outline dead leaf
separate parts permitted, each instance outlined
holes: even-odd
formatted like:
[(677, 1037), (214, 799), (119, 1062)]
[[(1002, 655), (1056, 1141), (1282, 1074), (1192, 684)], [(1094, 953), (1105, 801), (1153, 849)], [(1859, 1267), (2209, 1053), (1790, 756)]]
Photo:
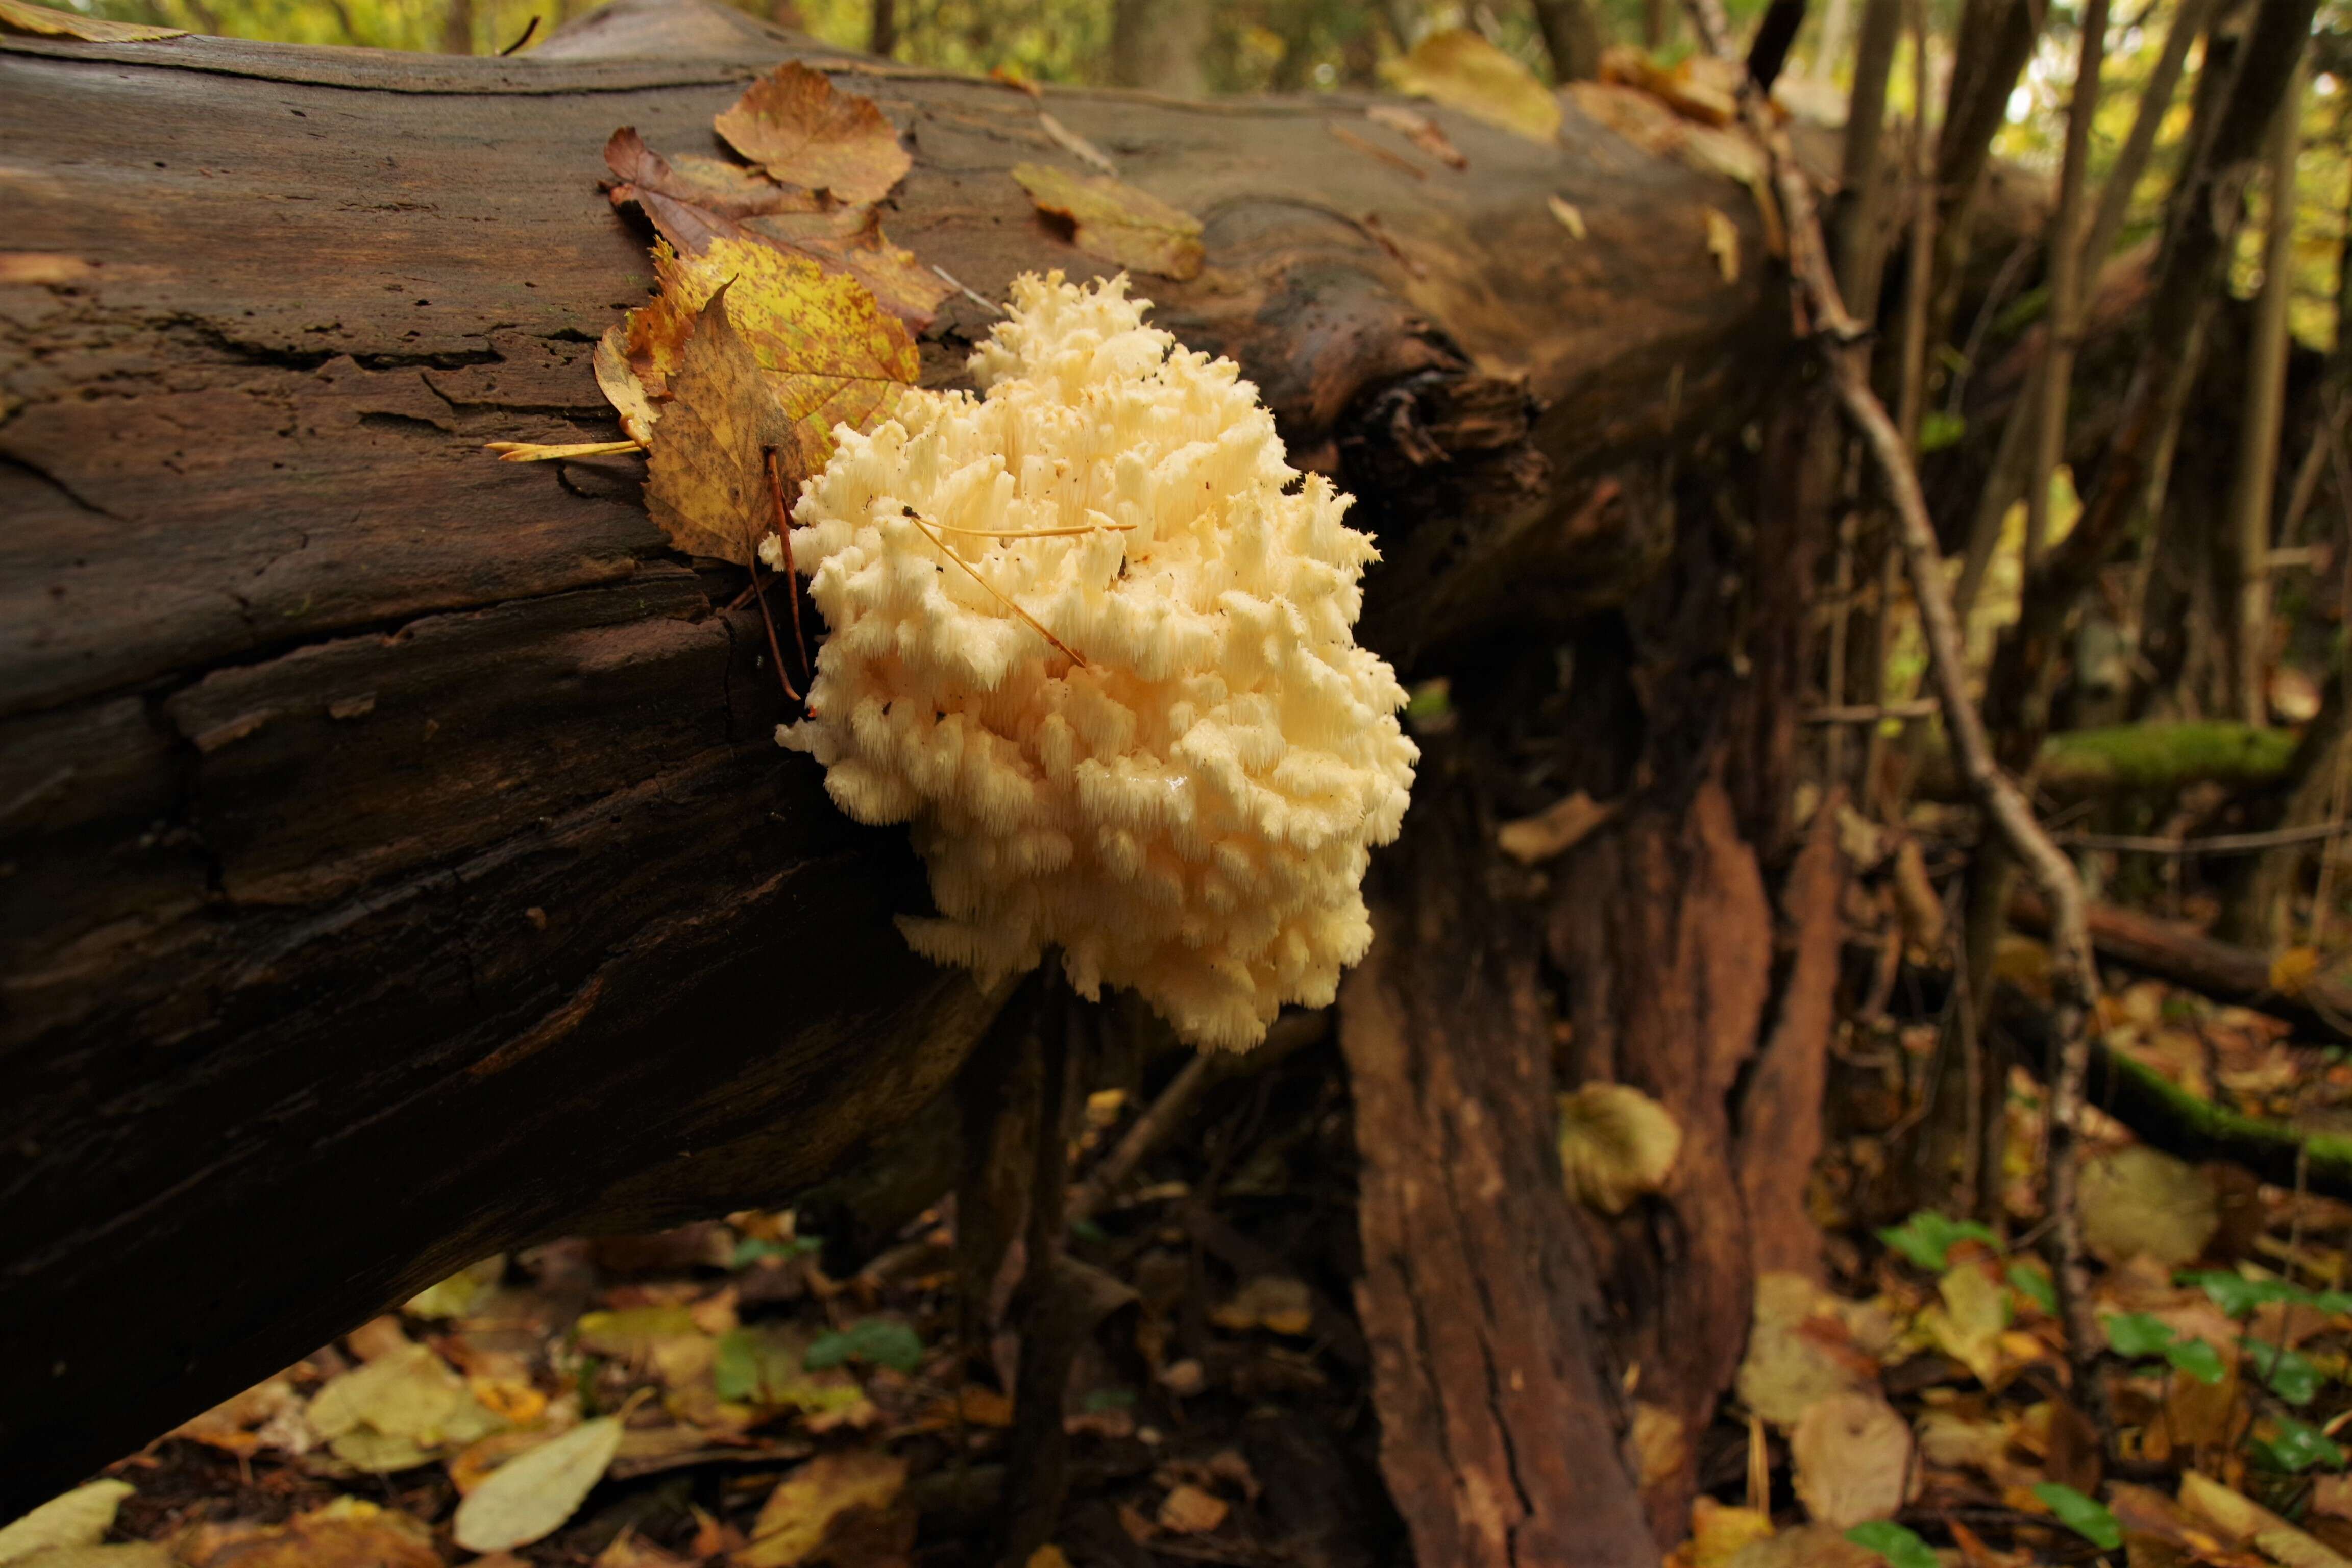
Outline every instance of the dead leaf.
[(1753, 190), (1769, 170), (1762, 148), (1736, 131), (1717, 129), (1684, 119), (1653, 95), (1635, 89), (1602, 81), (1577, 81), (1566, 88), (1580, 110), (1645, 150), (1706, 173), (1723, 174)]
[(1725, 1568), (1748, 1544), (1770, 1538), (1775, 1532), (1769, 1515), (1759, 1510), (1727, 1505), (1703, 1493), (1691, 1505), (1691, 1538), (1678, 1560), (1691, 1568)]
[(2229, 1537), (2250, 1542), (2284, 1568), (2352, 1568), (2352, 1563), (2324, 1543), (2230, 1488), (2193, 1470), (2182, 1474), (2179, 1496), (2182, 1507), (2211, 1522)]
[(1549, 209), (1573, 238), (1580, 241), (1588, 237), (1589, 231), (1580, 209), (1555, 194), (1547, 197)]
[(2007, 1365), (2000, 1340), (2011, 1319), (2008, 1288), (1975, 1262), (1968, 1262), (1948, 1271), (1938, 1282), (1939, 1301), (1920, 1312), (1917, 1323), (1936, 1347), (1968, 1368), (1989, 1388), (1998, 1388)]
[(1382, 63), (1381, 73), (1397, 90), (1436, 100), (1500, 128), (1548, 145), (1556, 143), (1562, 114), (1556, 98), (1524, 64), (1468, 27), (1451, 27), (1428, 33), (1404, 58)]
[(1066, 220), (1073, 226), (1072, 243), (1086, 253), (1130, 269), (1156, 273), (1182, 282), (1199, 275), (1204, 260), (1201, 224), (1192, 215), (1108, 175), (1080, 177), (1044, 165), (1022, 162), (1009, 171), (1040, 210)]
[(1038, 117), (1040, 126), (1054, 142), (1101, 174), (1116, 176), (1117, 168), (1111, 159), (1092, 142), (1070, 130), (1049, 112), (1041, 110)]
[(1746, 1352), (1735, 1384), (1739, 1397), (1758, 1416), (1782, 1427), (1792, 1426), (1818, 1400), (1839, 1394), (1870, 1388), (1874, 1379), (1867, 1359), (1852, 1347), (1850, 1331), (1827, 1303), (1831, 1300), (1804, 1275), (1768, 1271), (1757, 1280), (1755, 1313)]
[(1894, 1516), (1905, 1500), (1914, 1445), (1908, 1424), (1881, 1396), (1853, 1392), (1818, 1401), (1801, 1415), (1790, 1437), (1795, 1491), (1812, 1518), (1821, 1522), (1844, 1527)]
[(1639, 1197), (1663, 1190), (1683, 1144), (1681, 1129), (1661, 1104), (1637, 1089), (1623, 1084), (1591, 1083), (1558, 1096), (1559, 1152), (1568, 1193), (1576, 1200), (1606, 1215), (1621, 1214)]
[[(593, 1568), (692, 1568), (692, 1560), (679, 1557), (637, 1537), (633, 1527), (625, 1527), (593, 1561)], [(486, 1559), (478, 1559), (474, 1563), (466, 1564), (464, 1568), (478, 1568)]]
[(1714, 127), (1728, 126), (1738, 118), (1738, 92), (1742, 78), (1738, 68), (1703, 54), (1688, 56), (1670, 66), (1659, 64), (1642, 48), (1621, 45), (1604, 49), (1598, 76), (1601, 81), (1632, 86), (1654, 97), (1680, 116)]
[(99, 1543), (111, 1527), (123, 1500), (134, 1494), (137, 1489), (121, 1480), (106, 1479), (90, 1482), (54, 1499), (0, 1529), (0, 1564), (15, 1564), (39, 1552)]
[(58, 37), (98, 43), (148, 42), (189, 36), (185, 30), (173, 27), (121, 22), (59, 10), (22, 0), (0, 0), (0, 31), (39, 37)]
[(502, 1423), (473, 1398), (463, 1380), (427, 1346), (411, 1343), (330, 1380), (310, 1402), (307, 1417), (337, 1457), (364, 1471), (387, 1472), (423, 1465), (442, 1451), (462, 1447), (498, 1428)]
[(21, 1561), (15, 1568), (179, 1568), (170, 1552), (163, 1545), (148, 1542), (129, 1542), (58, 1548)]
[(0, 251), (0, 285), (23, 285), (61, 287), (77, 282), (89, 276), (96, 269), (88, 260), (64, 253), (26, 251)]
[(507, 1551), (542, 1540), (570, 1520), (618, 1453), (624, 1426), (620, 1416), (607, 1416), (587, 1421), (526, 1451), (492, 1472), (460, 1503), (452, 1525), (457, 1543), (477, 1552)]
[(1188, 1483), (1172, 1489), (1162, 1500), (1156, 1516), (1156, 1523), (1163, 1530), (1179, 1534), (1197, 1534), (1213, 1531), (1223, 1524), (1229, 1511), (1228, 1505), (1210, 1493)]
[(1737, 226), (1718, 209), (1709, 206), (1702, 209), (1706, 228), (1706, 248), (1716, 260), (1723, 281), (1727, 284), (1737, 282), (1740, 273), (1739, 235)]
[[(761, 243), (719, 240), (697, 256), (656, 253), (656, 270), (673, 309), (695, 318), (723, 286), (728, 288), (728, 319), (748, 344), (788, 421), (803, 426), (820, 463), (830, 453), (832, 426), (840, 422), (865, 431), (887, 414), (901, 389), (919, 374), (919, 357), (904, 323), (886, 311), (858, 281)], [(675, 387), (656, 385), (637, 366), (649, 395), (677, 398)], [(787, 470), (795, 479), (805, 470)]]
[(638, 205), (674, 249), (693, 256), (719, 240), (761, 240), (806, 257), (829, 269), (845, 271), (866, 285), (887, 309), (918, 331), (929, 325), (950, 288), (909, 252), (887, 239), (872, 205), (826, 209), (807, 193), (775, 184), (756, 172), (706, 157), (667, 158), (647, 147), (631, 128), (623, 128), (608, 142), (604, 159), (617, 178), (609, 194), (615, 204)]
[(1496, 831), (1497, 843), (1503, 850), (1523, 864), (1533, 865), (1564, 852), (1614, 817), (1618, 805), (1596, 804), (1588, 794), (1580, 789), (1538, 814), (1507, 823)]
[(484, 448), (498, 455), (499, 460), (507, 462), (526, 462), (568, 460), (635, 453), (643, 449), (644, 443), (634, 437), (625, 440), (581, 443), (532, 443), (502, 440), (486, 443)]
[(413, 1344), (396, 1316), (383, 1313), (364, 1322), (345, 1335), (344, 1344), (353, 1356), (365, 1363), (406, 1352)]
[(182, 1536), (178, 1554), (190, 1568), (443, 1568), (429, 1526), (409, 1514), (352, 1497), (341, 1497), (278, 1526), (245, 1521), (197, 1526)]
[(1234, 1296), (1211, 1311), (1210, 1319), (1216, 1326), (1238, 1332), (1262, 1328), (1276, 1333), (1295, 1337), (1308, 1333), (1313, 1318), (1311, 1295), (1306, 1284), (1297, 1279), (1279, 1276), (1261, 1276), (1248, 1281)]
[(836, 91), (825, 74), (789, 60), (749, 88), (735, 105), (714, 119), (714, 128), (735, 150), (782, 183), (825, 191), (844, 203), (872, 202), (887, 195), (911, 166), (911, 158), (900, 144), (896, 129), (869, 98)]
[(793, 1568), (800, 1563), (840, 1555), (839, 1543), (845, 1539), (870, 1549), (898, 1541), (900, 1555), (911, 1542), (916, 1521), (910, 1512), (895, 1507), (906, 1483), (906, 1462), (872, 1450), (824, 1455), (784, 1478), (762, 1506), (747, 1545), (731, 1554), (734, 1568)]
[(2284, 949), (2273, 957), (2269, 967), (2268, 983), (2271, 990), (2288, 999), (2298, 996), (2318, 973), (2321, 966), (2321, 954), (2315, 949), (2305, 945)]
[(2210, 1175), (2179, 1160), (2145, 1146), (2132, 1146), (2096, 1157), (2085, 1163), (2080, 1177), (2078, 1205), (2084, 1245), (2094, 1255), (2112, 1267), (2143, 1253), (2168, 1269), (2184, 1266), (2201, 1255), (2220, 1224), (2218, 1195)]
[(411, 1298), (402, 1308), (407, 1315), (432, 1320), (447, 1320), (464, 1317), (498, 1285), (505, 1273), (506, 1258), (503, 1252), (478, 1261)]
[(1639, 1400), (1633, 1405), (1630, 1436), (1638, 1465), (1638, 1484), (1645, 1493), (1683, 1472), (1693, 1458), (1686, 1423), (1666, 1407)]
[(1749, 1542), (1729, 1558), (1725, 1568), (1885, 1568), (1879, 1552), (1847, 1541), (1841, 1527), (1812, 1523)]
[(268, 1446), (299, 1455), (316, 1446), (319, 1439), (304, 1414), (306, 1401), (282, 1375), (258, 1384), (173, 1430), (173, 1436), (198, 1441), (234, 1454), (249, 1456)]
[(1466, 169), (1468, 161), (1434, 121), (1423, 113), (1399, 105), (1374, 105), (1365, 110), (1366, 117), (1373, 122), (1402, 133), (1420, 149), (1456, 171)]

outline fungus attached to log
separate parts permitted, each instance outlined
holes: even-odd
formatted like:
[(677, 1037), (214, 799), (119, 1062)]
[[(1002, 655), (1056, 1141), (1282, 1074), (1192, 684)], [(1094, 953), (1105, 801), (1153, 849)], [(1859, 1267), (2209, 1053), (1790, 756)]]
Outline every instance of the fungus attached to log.
[(1131, 986), (1198, 1046), (1253, 1045), (1286, 1001), (1324, 1005), (1372, 935), (1360, 889), (1370, 849), (1399, 833), (1418, 753), (1396, 718), (1406, 698), (1390, 666), (1352, 640), (1372, 542), (1341, 521), (1350, 498), (1288, 466), (1271, 416), (1231, 362), (1190, 351), (1141, 320), (1150, 301), (1128, 299), (1124, 278), (1082, 289), (1055, 276), (1015, 282), (1010, 315), (971, 361), (984, 394), (910, 392), (870, 435), (849, 432), (797, 503), (792, 552), (829, 625), (805, 718), (778, 737), (824, 764), (832, 798), (861, 822), (910, 824), (940, 915), (900, 922), (918, 951), (991, 978), (1034, 967), (1056, 945), (1072, 985), (1090, 997), (1105, 984)]

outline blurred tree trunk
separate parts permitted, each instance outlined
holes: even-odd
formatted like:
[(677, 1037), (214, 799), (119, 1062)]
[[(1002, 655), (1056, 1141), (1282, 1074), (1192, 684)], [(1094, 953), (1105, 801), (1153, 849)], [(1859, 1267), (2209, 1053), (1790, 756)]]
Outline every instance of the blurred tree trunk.
[(1115, 84), (1184, 97), (1199, 97), (1206, 90), (1202, 59), (1208, 39), (1211, 16), (1208, 0), (1116, 0), (1111, 47), (1111, 79)]
[(2276, 112), (2267, 163), (2268, 214), (2265, 235), (2263, 279), (2254, 314), (2238, 458), (2222, 543), (2215, 561), (2217, 605), (2221, 607), (2228, 693), (2237, 717), (2256, 724), (2267, 718), (2266, 680), (2271, 631), (2268, 576), (2276, 475), (2283, 428), (2297, 205), (2295, 179), (2306, 73), (2298, 63)]
[(475, 14), (474, 0), (444, 0), (446, 7), (443, 14), (441, 38), (441, 52), (453, 55), (469, 55), (475, 52)]
[(886, 59), (894, 56), (898, 38), (898, 0), (871, 0), (867, 48), (869, 53)]
[(1601, 19), (1590, 0), (1533, 0), (1536, 16), (1551, 61), (1555, 79), (1560, 82), (1591, 79), (1598, 76), (1604, 38)]

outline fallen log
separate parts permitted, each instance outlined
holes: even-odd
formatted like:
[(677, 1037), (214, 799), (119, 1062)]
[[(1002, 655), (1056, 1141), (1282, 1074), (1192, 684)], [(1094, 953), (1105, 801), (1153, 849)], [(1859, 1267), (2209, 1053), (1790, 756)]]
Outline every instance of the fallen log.
[[(2175, 984), (2221, 1002), (2248, 1006), (2281, 1017), (2301, 1031), (2352, 1041), (2352, 988), (2321, 978), (2275, 971), (2272, 956), (2210, 938), (2177, 923), (2113, 906), (2093, 905), (2088, 915), (2094, 945), (2100, 958)], [(2038, 899), (2021, 891), (2011, 898), (2011, 922), (2035, 934), (2047, 933), (2047, 913)]]
[[(646, 287), (645, 236), (600, 195), (598, 150), (618, 124), (689, 152), (749, 78), (790, 54), (877, 98), (916, 152), (887, 221), (892, 237), (990, 297), (1023, 268), (1107, 271), (1036, 218), (1008, 165), (1068, 160), (1021, 90), (846, 58), (716, 5), (625, 0), (516, 59), (444, 58), (193, 39), (113, 47), (0, 37), (0, 127), (18, 264), (0, 275), (0, 1518), (18, 1510), (467, 1259), (576, 1227), (644, 1227), (788, 1196), (927, 1102), (991, 1016), (992, 998), (909, 956), (890, 921), (925, 898), (901, 836), (855, 828), (768, 735), (782, 711), (753, 615), (726, 609), (742, 577), (673, 555), (642, 512), (631, 459), (506, 467), (480, 455), (489, 438), (609, 439), (587, 345)], [(1743, 257), (1764, 256), (1764, 227), (1740, 185), (1643, 152), (1570, 106), (1557, 148), (1433, 109), (1470, 166), (1413, 177), (1327, 132), (1363, 106), (1346, 98), (1210, 104), (1055, 90), (1055, 116), (1117, 157), (1122, 175), (1202, 217), (1209, 267), (1191, 284), (1143, 279), (1163, 322), (1258, 382), (1297, 458), (1354, 490), (1390, 561), (1370, 586), (1367, 640), (1406, 662), (1496, 626), (1545, 623), (1623, 599), (1673, 549), (1663, 474), (1770, 397), (1788, 314), (1759, 264), (1727, 283), (1708, 246), (1709, 207), (1734, 220)], [(952, 383), (989, 313), (958, 295), (922, 342), (927, 382)], [(1574, 204), (1586, 235), (1571, 238), (1550, 200)]]

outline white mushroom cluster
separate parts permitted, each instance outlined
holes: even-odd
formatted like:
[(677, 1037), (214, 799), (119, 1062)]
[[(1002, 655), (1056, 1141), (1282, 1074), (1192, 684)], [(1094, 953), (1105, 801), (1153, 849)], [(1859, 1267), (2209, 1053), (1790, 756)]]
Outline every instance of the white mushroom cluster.
[(1284, 1002), (1325, 1005), (1371, 935), (1360, 887), (1370, 848), (1398, 835), (1418, 754), (1396, 718), (1407, 697), (1388, 664), (1352, 640), (1372, 542), (1342, 521), (1349, 498), (1288, 466), (1270, 415), (1231, 362), (1192, 352), (1142, 320), (1150, 301), (1128, 299), (1124, 277), (1083, 289), (1055, 275), (1016, 280), (1009, 316), (971, 362), (984, 395), (911, 392), (870, 435), (840, 428), (835, 454), (798, 500), (793, 552), (828, 625), (804, 721), (779, 728), (779, 742), (823, 763), (835, 803), (862, 823), (909, 823), (940, 915), (901, 921), (918, 951), (992, 980), (1034, 966), (1057, 947), (1071, 984), (1090, 998), (1106, 984), (1133, 987), (1193, 1044), (1240, 1048), (1258, 1041)]

